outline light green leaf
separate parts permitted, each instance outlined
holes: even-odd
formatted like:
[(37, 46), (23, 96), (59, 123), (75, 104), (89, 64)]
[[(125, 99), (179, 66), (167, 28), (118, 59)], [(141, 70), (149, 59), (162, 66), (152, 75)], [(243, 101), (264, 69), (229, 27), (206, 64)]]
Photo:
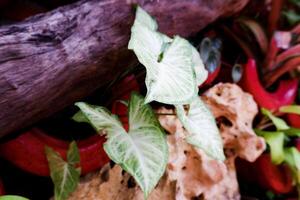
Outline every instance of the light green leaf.
[(68, 164), (75, 166), (76, 164), (80, 163), (80, 155), (79, 150), (77, 146), (75, 141), (74, 141), (70, 143), (67, 153), (67, 158)]
[[(158, 182), (165, 170), (168, 158), (168, 148), (166, 140), (166, 136), (159, 123), (154, 113), (149, 105), (144, 103), (144, 98), (141, 96), (133, 93), (129, 102), (129, 132), (127, 132), (115, 122), (115, 118), (106, 110), (101, 107), (95, 107), (79, 104), (83, 113), (87, 113), (91, 123), (95, 127), (101, 127), (105, 128), (107, 136), (107, 141), (104, 145), (104, 148), (109, 157), (116, 163), (133, 176), (141, 188), (144, 192), (146, 198)], [(90, 117), (92, 113), (97, 116)], [(106, 121), (102, 122), (105, 117)]]
[(289, 0), (289, 2), (300, 8), (300, 1), (298, 0)]
[(289, 165), (293, 172), (294, 178), (297, 184), (299, 185), (300, 181), (300, 152), (294, 147), (290, 147), (285, 149), (285, 162)]
[(300, 106), (298, 105), (290, 105), (288, 106), (282, 106), (279, 110), (280, 112), (287, 113), (297, 114), (300, 115)]
[[(173, 40), (166, 36), (156, 31), (157, 27), (153, 25), (153, 20), (150, 16), (146, 17), (147, 13), (143, 12), (141, 8), (138, 7), (135, 22), (131, 30), (131, 37), (128, 45), (128, 49), (132, 49), (135, 53), (138, 59), (145, 67), (147, 72), (146, 79), (147, 94), (145, 100), (146, 103), (153, 101), (169, 104), (186, 104), (190, 102), (193, 97), (197, 94), (198, 89), (196, 83), (195, 66), (194, 62), (198, 62), (197, 60), (193, 62), (193, 46), (186, 40), (176, 35)], [(198, 74), (200, 82), (206, 76)], [(148, 20), (141, 22), (145, 17)], [(201, 68), (197, 66), (200, 74)]]
[(284, 150), (284, 133), (282, 132), (273, 132), (267, 131), (255, 130), (256, 133), (264, 138), (270, 148), (271, 158), (272, 162), (277, 165), (283, 162), (285, 157)]
[(199, 53), (196, 48), (192, 46), (192, 59), (194, 67), (194, 68), (196, 75), (197, 85), (200, 85), (207, 79), (208, 75), (208, 71), (206, 70), (202, 61)]
[(263, 114), (269, 118), (270, 118), (270, 119), (273, 123), (277, 129), (278, 130), (283, 130), (288, 129), (290, 128), (285, 121), (280, 118), (279, 118), (275, 116), (268, 110), (264, 108), (261, 108), (261, 110), (262, 114)]
[(190, 107), (187, 116), (183, 107), (184, 106), (176, 106), (176, 109), (178, 117), (189, 134), (186, 138), (187, 142), (201, 149), (210, 156), (215, 159), (224, 160), (225, 158), (223, 150), (223, 145), (221, 137), (213, 115), (207, 107), (202, 101), (199, 97), (195, 97), (190, 105)]
[(30, 200), (28, 199), (20, 196), (12, 195), (3, 195), (5, 196), (0, 196), (0, 200)]
[(297, 25), (300, 21), (300, 17), (299, 13), (294, 11), (295, 10), (289, 10), (287, 11), (283, 11), (283, 14), (286, 18), (290, 25)]
[(87, 104), (83, 102), (78, 102), (74, 104), (79, 107), (80, 111), (76, 114), (73, 117), (74, 120), (80, 122), (87, 122), (91, 124), (97, 132), (99, 132), (104, 129), (107, 131), (111, 131), (109, 129), (122, 131), (123, 127), (121, 123), (116, 115), (110, 115), (108, 110), (106, 108), (98, 106), (94, 106)]
[(296, 128), (291, 128), (284, 130), (284, 132), (287, 136), (296, 137), (300, 137), (300, 129)]
[(89, 121), (81, 111), (79, 111), (71, 118), (75, 121), (78, 122), (82, 122), (89, 123)]
[(79, 152), (75, 142), (71, 142), (73, 143), (70, 143), (69, 149), (67, 153), (68, 162), (64, 161), (60, 154), (55, 151), (51, 148), (46, 146), (45, 151), (49, 165), (50, 173), (51, 178), (54, 184), (54, 192), (55, 200), (64, 200), (68, 198), (69, 194), (75, 190), (79, 182), (80, 174), (80, 168), (76, 168), (76, 166), (79, 162)]

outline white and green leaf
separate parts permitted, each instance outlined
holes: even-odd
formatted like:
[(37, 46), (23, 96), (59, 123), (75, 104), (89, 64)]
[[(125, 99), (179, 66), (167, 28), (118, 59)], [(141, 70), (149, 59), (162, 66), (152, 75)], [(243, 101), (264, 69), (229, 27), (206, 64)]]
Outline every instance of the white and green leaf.
[[(103, 127), (106, 131), (107, 137), (107, 141), (104, 145), (104, 148), (109, 157), (135, 178), (136, 181), (144, 192), (146, 198), (158, 182), (165, 170), (168, 158), (168, 148), (166, 140), (166, 136), (159, 123), (153, 111), (149, 105), (144, 103), (144, 98), (141, 96), (133, 93), (129, 102), (129, 132), (127, 133), (125, 129), (119, 126), (119, 122), (115, 123), (115, 118), (106, 110), (101, 107), (95, 107), (87, 105), (79, 107), (83, 113), (93, 113), (99, 116), (90, 117), (86, 116), (91, 120), (89, 122), (95, 127)], [(103, 126), (103, 122), (97, 119), (102, 119), (106, 118), (105, 126)]]
[(197, 84), (198, 86), (205, 82), (208, 76), (208, 71), (206, 70), (199, 53), (195, 47), (193, 45), (192, 47), (192, 59), (194, 67), (194, 72), (195, 70)]
[[(194, 66), (195, 67), (197, 64), (197, 69), (199, 76), (199, 82), (201, 82), (205, 75), (199, 75), (202, 71), (198, 58), (193, 51), (193, 46), (186, 40), (178, 36), (176, 36), (172, 39), (165, 35), (156, 31), (157, 27), (155, 26), (156, 22), (144, 11), (138, 7), (135, 21), (131, 31), (131, 37), (128, 46), (128, 48), (134, 51), (139, 61), (145, 66), (147, 74), (146, 75), (146, 80), (147, 94), (145, 100), (146, 103), (153, 101), (169, 104), (188, 104), (198, 91)], [(144, 19), (148, 19), (142, 22), (140, 22)]]
[(203, 150), (206, 154), (215, 159), (224, 160), (225, 158), (223, 150), (223, 145), (221, 137), (217, 126), (214, 117), (209, 109), (203, 102), (199, 97), (195, 97), (190, 105), (187, 115), (185, 112), (184, 107), (180, 105), (176, 107), (177, 114), (184, 127), (188, 131), (189, 135), (185, 138), (187, 142)]
[(146, 103), (153, 101), (157, 101), (162, 103), (171, 104), (185, 104), (190, 103), (192, 98), (197, 94), (198, 90), (196, 82), (196, 77), (194, 71), (193, 64), (191, 58), (192, 50), (190, 44), (184, 39), (176, 36), (173, 41), (168, 48), (164, 51), (162, 60), (151, 67), (146, 71), (151, 73), (147, 73), (146, 85), (148, 85), (148, 91), (145, 100)]
[(79, 107), (80, 111), (73, 116), (73, 119), (78, 122), (85, 122), (90, 123), (97, 132), (99, 132), (104, 129), (107, 131), (111, 131), (109, 129), (122, 131), (123, 129), (122, 125), (117, 116), (109, 114), (109, 111), (104, 107), (90, 105), (86, 103), (82, 102), (78, 102), (74, 104)]
[(149, 28), (151, 30), (156, 31), (158, 27), (156, 20), (151, 16), (144, 10), (141, 7), (137, 6), (135, 20), (133, 26), (133, 27), (142, 26)]
[(60, 154), (55, 151), (51, 148), (46, 146), (45, 151), (49, 166), (51, 178), (54, 184), (54, 192), (55, 200), (63, 200), (67, 199), (71, 192), (73, 192), (76, 188), (79, 182), (80, 174), (80, 168), (76, 168), (76, 166), (79, 162), (80, 158), (79, 157), (79, 151), (75, 142), (71, 142), (67, 154), (68, 163), (62, 158)]

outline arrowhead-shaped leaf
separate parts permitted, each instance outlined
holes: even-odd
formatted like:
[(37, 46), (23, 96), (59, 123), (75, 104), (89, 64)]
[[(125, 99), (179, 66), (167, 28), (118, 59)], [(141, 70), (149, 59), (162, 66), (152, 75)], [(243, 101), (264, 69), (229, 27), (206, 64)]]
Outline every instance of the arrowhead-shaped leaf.
[(192, 102), (189, 106), (188, 114), (186, 114), (183, 106), (176, 106), (176, 109), (178, 117), (189, 134), (186, 138), (187, 142), (201, 149), (210, 156), (215, 159), (224, 160), (225, 158), (223, 150), (223, 145), (221, 137), (213, 115), (207, 107), (202, 101), (199, 97), (195, 97)]
[(168, 151), (165, 133), (160, 126), (158, 121), (154, 113), (149, 105), (144, 103), (144, 98), (137, 94), (133, 93), (129, 102), (129, 132), (127, 133), (118, 120), (106, 110), (101, 107), (93, 107), (84, 103), (78, 103), (76, 104), (86, 116), (91, 124), (99, 131), (99, 128), (103, 128), (106, 132), (107, 136), (107, 141), (104, 145), (104, 148), (108, 155), (115, 163), (120, 164), (121, 167), (133, 176), (143, 191), (146, 198), (158, 182), (165, 170), (168, 157)]
[(79, 181), (80, 175), (80, 169), (75, 167), (75, 165), (79, 163), (79, 152), (75, 142), (71, 142), (68, 150), (67, 155), (68, 162), (64, 161), (60, 154), (55, 151), (51, 148), (49, 147), (45, 147), (45, 151), (49, 165), (50, 173), (51, 178), (54, 184), (54, 186), (55, 200), (64, 200), (68, 198), (69, 194), (75, 190)]
[[(135, 22), (131, 30), (132, 34), (129, 43), (128, 48), (134, 51), (138, 59), (146, 68), (147, 73), (146, 76), (146, 81), (147, 93), (145, 102), (157, 101), (162, 103), (171, 104), (186, 104), (190, 102), (193, 97), (197, 94), (198, 88), (197, 89), (195, 70), (194, 68), (197, 64), (197, 71), (201, 73), (202, 71), (198, 58), (193, 50), (193, 46), (186, 40), (176, 35), (173, 40), (166, 36), (156, 31), (157, 25), (153, 18), (140, 8), (138, 6)], [(199, 83), (205, 78), (205, 75), (199, 75)]]

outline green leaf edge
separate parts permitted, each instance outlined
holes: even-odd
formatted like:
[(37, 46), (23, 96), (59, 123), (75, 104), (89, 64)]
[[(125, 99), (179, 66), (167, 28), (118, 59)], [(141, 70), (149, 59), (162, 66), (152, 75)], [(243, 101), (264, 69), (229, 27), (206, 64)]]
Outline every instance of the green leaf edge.
[(21, 196), (15, 195), (2, 195), (4, 196), (0, 196), (0, 200), (28, 200), (30, 199)]
[[(163, 175), (167, 166), (168, 158), (168, 147), (165, 133), (153, 111), (153, 110), (149, 104), (144, 104), (144, 102), (142, 106), (146, 106), (152, 113), (153, 115), (153, 119), (156, 126), (162, 134), (163, 140), (164, 138), (166, 148), (164, 153), (166, 156), (164, 160), (162, 161), (165, 168), (158, 172), (157, 172), (160, 179)], [(81, 110), (83, 105), (88, 106), (97, 110), (98, 112), (101, 108), (103, 112), (104, 112), (116, 120), (116, 126), (121, 126), (124, 132), (128, 133), (123, 127), (117, 116), (113, 114), (107, 109), (104, 107), (91, 105), (83, 102), (78, 102), (74, 104)], [(80, 122), (86, 122), (90, 124), (94, 127), (95, 130), (100, 131), (100, 129), (94, 126), (91, 120), (81, 111), (78, 111), (73, 117), (74, 120)], [(104, 143), (104, 149), (107, 154), (110, 158), (113, 161), (117, 164), (118, 164), (126, 171), (134, 177), (133, 173), (130, 171), (128, 166), (121, 163), (117, 160), (114, 159), (110, 156), (111, 154), (108, 148), (107, 149)], [(141, 184), (135, 179), (139, 184), (140, 188), (144, 191), (144, 198), (147, 199), (148, 195), (151, 193), (155, 186), (155, 185), (151, 188), (147, 190), (143, 189), (142, 184)], [(131, 97), (129, 101), (129, 105), (130, 107), (130, 102), (133, 97), (136, 96), (136, 97), (144, 99), (144, 97), (143, 97), (136, 92), (134, 90), (131, 94)], [(131, 124), (129, 118), (129, 132), (130, 130)], [(101, 128), (105, 130), (105, 127)], [(128, 113), (130, 109), (129, 107), (128, 111)], [(83, 115), (84, 117), (81, 116)]]
[[(204, 151), (208, 156), (212, 158), (220, 161), (224, 161), (226, 158), (223, 151), (223, 148), (222, 149), (222, 153), (213, 152), (209, 151), (200, 145), (196, 144), (194, 140), (190, 139), (192, 136), (192, 135), (185, 137), (186, 142)], [(176, 109), (177, 115), (182, 124), (187, 131), (190, 132), (190, 130), (189, 126), (184, 118), (184, 117), (188, 117), (185, 113), (184, 109), (182, 105), (175, 105)], [(197, 100), (199, 100), (204, 105), (208, 112), (206, 113), (210, 113), (210, 116), (207, 117), (211, 118), (214, 122), (215, 126), (216, 126), (216, 123), (214, 117), (211, 112), (209, 108), (204, 104), (200, 98), (201, 97), (196, 96)], [(222, 140), (219, 132), (220, 140), (220, 141), (222, 144)], [(216, 127), (216, 128), (218, 131), (220, 130)], [(220, 156), (218, 156), (214, 155), (216, 154)], [(223, 144), (220, 145), (223, 147), (223, 145)], [(200, 132), (199, 134), (201, 134)]]

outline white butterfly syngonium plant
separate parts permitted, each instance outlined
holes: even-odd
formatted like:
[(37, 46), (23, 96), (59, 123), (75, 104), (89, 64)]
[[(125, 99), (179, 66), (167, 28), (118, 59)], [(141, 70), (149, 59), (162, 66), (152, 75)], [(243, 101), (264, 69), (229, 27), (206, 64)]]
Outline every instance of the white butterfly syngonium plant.
[[(103, 147), (110, 159), (121, 166), (126, 171), (133, 176), (144, 193), (146, 199), (165, 171), (168, 159), (168, 148), (166, 139), (166, 135), (160, 125), (154, 112), (148, 103), (155, 101), (166, 104), (170, 104), (175, 106), (178, 117), (189, 134), (184, 140), (192, 145), (203, 150), (208, 155), (213, 159), (224, 160), (223, 146), (221, 138), (213, 116), (210, 111), (202, 101), (198, 95), (198, 86), (206, 80), (208, 74), (204, 67), (198, 51), (185, 39), (178, 36), (171, 38), (157, 31), (158, 26), (155, 20), (141, 8), (137, 6), (136, 17), (134, 23), (131, 29), (131, 37), (128, 46), (129, 49), (133, 50), (141, 64), (146, 68), (146, 77), (145, 82), (147, 89), (147, 94), (145, 98), (135, 93), (132, 94), (128, 104), (129, 129), (128, 133), (124, 128), (118, 118), (103, 107), (94, 106), (81, 102), (75, 104), (81, 109), (73, 118), (78, 121), (90, 123), (99, 133), (106, 134), (107, 140)], [(189, 105), (189, 109), (186, 113), (184, 105)]]

